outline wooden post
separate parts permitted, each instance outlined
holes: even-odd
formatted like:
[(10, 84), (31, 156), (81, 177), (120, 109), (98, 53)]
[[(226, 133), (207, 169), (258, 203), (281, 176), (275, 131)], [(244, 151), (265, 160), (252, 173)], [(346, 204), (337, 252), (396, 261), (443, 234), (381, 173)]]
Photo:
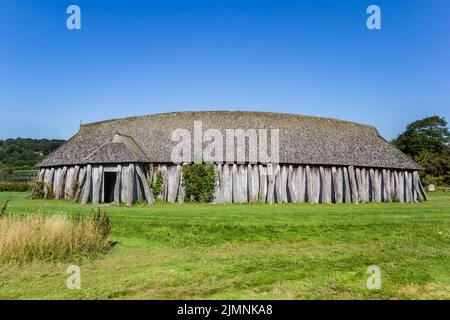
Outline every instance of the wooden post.
[(135, 172), (135, 168), (134, 164), (130, 164), (128, 167), (127, 172), (127, 180), (125, 181), (126, 187), (126, 195), (127, 205), (130, 206), (133, 204), (134, 200), (133, 195), (134, 197), (134, 186)]
[(177, 198), (179, 203), (183, 203), (185, 199), (186, 193), (184, 182), (184, 166), (185, 166), (188, 164), (184, 162), (181, 168), (180, 179), (178, 193)]
[(248, 184), (248, 193), (249, 191), (248, 198), (250, 203), (255, 203), (258, 201), (259, 185), (259, 178), (258, 165), (256, 164), (253, 165), (249, 164), (247, 168), (248, 176), (248, 180), (247, 178)]
[(359, 203), (359, 197), (358, 192), (357, 183), (355, 175), (355, 171), (353, 166), (349, 166), (348, 169), (349, 178), (351, 190), (352, 203), (357, 204)]
[(44, 175), (44, 199), (47, 199), (48, 197), (48, 189), (49, 179), (49, 175), (50, 169), (46, 169)]
[(92, 201), (94, 205), (98, 205), (100, 201), (100, 195), (102, 182), (103, 172), (103, 166), (99, 165), (101, 166), (95, 167), (92, 170), (93, 189), (92, 200)]
[(357, 189), (359, 198), (359, 202), (365, 202), (365, 193), (363, 180), (360, 167), (359, 169), (357, 166), (355, 169), (355, 174), (357, 185)]
[(337, 170), (336, 167), (332, 167), (332, 175), (334, 191), (335, 203), (342, 203), (343, 194), (342, 193), (342, 188), (343, 190), (342, 183), (342, 171), (340, 167), (339, 166)]
[(59, 199), (58, 188), (59, 177), (61, 170), (61, 168), (56, 168), (54, 172), (53, 185), (53, 198), (55, 199)]
[(267, 182), (267, 167), (263, 165), (259, 165), (259, 184), (258, 201), (263, 203), (266, 201), (267, 197), (267, 189), (268, 191)]
[(306, 196), (308, 203), (313, 203), (313, 196), (312, 192), (313, 188), (312, 187), (312, 176), (311, 169), (308, 164), (305, 169), (306, 181)]
[(351, 188), (349, 180), (348, 170), (347, 167), (343, 167), (343, 173), (344, 179), (343, 177), (344, 187), (344, 202), (346, 203), (350, 203), (351, 201)]
[(405, 178), (405, 183), (406, 193), (405, 191), (406, 198), (406, 202), (411, 202), (413, 201), (412, 188), (412, 175), (410, 172), (406, 171), (404, 172)]
[(420, 177), (417, 171), (414, 171), (413, 174), (413, 179), (414, 187), (417, 193), (417, 200), (421, 202), (426, 200), (426, 195), (421, 185)]
[(283, 201), (282, 186), (281, 168), (280, 165), (277, 165), (275, 171), (274, 177), (275, 181), (275, 200), (277, 203), (281, 203)]
[(404, 185), (405, 181), (404, 177), (404, 173), (403, 171), (399, 171), (398, 174), (398, 196), (399, 202), (404, 202), (405, 200)]
[(240, 188), (238, 172), (237, 165), (234, 163), (232, 166), (232, 189), (233, 199), (233, 203), (239, 203), (240, 201), (241, 196), (239, 192), (240, 192)]
[(74, 171), (74, 167), (70, 167), (68, 168), (67, 168), (64, 186), (62, 197), (63, 198), (67, 200), (68, 198), (69, 200), (71, 190), (72, 188), (73, 177)]
[(331, 182), (332, 184), (331, 172), (331, 168), (327, 167), (323, 167), (323, 175), (322, 184), (323, 182), (322, 191), (322, 202), (325, 203), (332, 203), (332, 197), (331, 193), (332, 189)]
[(215, 184), (215, 188), (213, 198), (213, 203), (222, 203), (222, 198), (223, 190), (222, 192), (223, 186), (222, 167), (222, 165), (220, 163), (214, 166), (216, 177)]
[(324, 194), (323, 194), (325, 186), (324, 185), (324, 168), (321, 166), (319, 166), (319, 178), (320, 184), (319, 199), (319, 203), (324, 203)]
[(392, 202), (391, 193), (391, 186), (390, 175), (390, 171), (385, 169), (383, 169), (383, 178), (385, 194), (385, 201), (388, 202)]
[(78, 186), (73, 197), (73, 200), (76, 201), (81, 200), (80, 197), (81, 197), (84, 186), (84, 185), (86, 178), (87, 169), (86, 167), (82, 167), (80, 170), (77, 182), (78, 182)]
[(298, 202), (298, 197), (297, 199), (298, 194), (297, 187), (298, 183), (298, 179), (296, 179), (296, 173), (292, 165), (290, 165), (289, 164), (287, 176), (288, 175), (287, 179), (288, 189), (288, 201), (296, 203)]
[(75, 195), (76, 192), (79, 186), (79, 183), (78, 186), (76, 185), (79, 178), (80, 170), (80, 166), (76, 165), (75, 165), (72, 177), (69, 193), (68, 199), (70, 200), (74, 199)]
[(233, 174), (231, 169), (230, 171), (230, 165), (225, 163), (223, 166), (223, 178), (224, 182), (223, 189), (223, 202), (226, 203), (233, 203)]
[[(152, 205), (154, 202), (154, 197), (152, 191), (149, 186), (146, 177), (141, 168), (139, 164), (135, 166), (136, 172), (141, 183), (142, 187), (144, 191), (145, 197), (147, 201), (148, 205)], [(177, 171), (178, 169), (179, 165), (178, 167), (177, 165)]]
[(89, 200), (91, 192), (92, 168), (92, 167), (89, 163), (87, 166), (86, 177), (86, 181), (85, 181), (83, 193), (81, 202), (82, 204), (86, 204)]
[(369, 171), (370, 181), (371, 200), (372, 202), (376, 202), (376, 197), (375, 193), (376, 193), (375, 189), (376, 187), (376, 183), (375, 178), (376, 180), (375, 173), (374, 169), (371, 168)]
[(119, 205), (120, 203), (121, 184), (122, 172), (122, 167), (119, 163), (119, 165), (117, 165), (116, 178), (114, 189), (114, 204)]
[(41, 168), (39, 172), (36, 180), (39, 182), (42, 182), (44, 178), (45, 170), (44, 168)]
[(368, 192), (368, 181), (365, 168), (362, 168), (358, 171), (360, 171), (361, 187), (361, 192), (360, 194), (362, 198), (362, 202), (367, 202), (369, 201)]
[(248, 176), (247, 170), (247, 166), (244, 164), (242, 164), (238, 166), (239, 172), (239, 178), (238, 180), (240, 184), (240, 192), (241, 196), (240, 201), (242, 203), (247, 203), (248, 201), (248, 187), (247, 174)]
[(54, 179), (54, 185), (53, 183), (54, 191), (54, 199), (60, 199), (60, 184), (61, 180), (60, 179), (62, 171), (62, 168), (58, 168), (55, 170)]
[(390, 184), (391, 200), (392, 198), (392, 194), (396, 194), (395, 178), (395, 174), (393, 169), (392, 171), (389, 172), (390, 176), (389, 182), (390, 180)]
[(179, 165), (172, 165), (167, 168), (167, 202), (172, 203), (176, 202), (176, 198), (178, 193), (179, 182), (180, 176), (181, 166)]
[(304, 167), (300, 165), (295, 169), (296, 171), (295, 179), (297, 180), (297, 186), (298, 184), (297, 191), (297, 198), (298, 202), (303, 203), (305, 202), (306, 184), (306, 178), (305, 171)]
[(274, 202), (275, 194), (275, 173), (273, 167), (274, 166), (270, 163), (268, 163), (267, 166), (267, 178), (268, 182), (267, 191), (267, 201), (270, 205), (271, 204)]
[(381, 194), (382, 196), (381, 190), (382, 192), (382, 187), (381, 174), (379, 169), (375, 169), (374, 172), (374, 183), (375, 201), (373, 202), (381, 202), (382, 199)]
[(319, 203), (320, 199), (320, 190), (321, 186), (320, 175), (320, 169), (317, 167), (312, 167), (311, 169), (312, 179), (313, 199), (313, 203)]
[(160, 194), (158, 196), (159, 199), (163, 201), (167, 201), (168, 187), (168, 170), (167, 165), (161, 165), (160, 169), (161, 175), (163, 179), (163, 182)]
[(287, 188), (288, 190), (288, 171), (287, 166), (283, 165), (280, 169), (281, 169), (280, 175), (281, 179), (280, 184), (281, 182), (281, 199), (283, 203), (287, 203), (288, 201), (287, 192), (288, 194)]
[(127, 166), (123, 166), (121, 172), (121, 192), (120, 190), (121, 202), (123, 203), (127, 203), (127, 190), (128, 186), (127, 183), (128, 168)]

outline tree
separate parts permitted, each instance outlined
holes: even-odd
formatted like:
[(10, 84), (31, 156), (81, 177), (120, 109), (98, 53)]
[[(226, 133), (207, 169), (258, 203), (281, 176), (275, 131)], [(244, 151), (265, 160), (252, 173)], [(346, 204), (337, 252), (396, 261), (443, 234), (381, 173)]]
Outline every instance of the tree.
[(425, 169), (421, 172), (421, 176), (425, 183), (432, 183), (437, 184), (450, 183), (450, 149), (449, 145), (450, 137), (450, 133), (445, 119), (438, 116), (433, 116), (415, 121), (409, 124), (404, 132), (399, 135), (396, 139), (392, 141), (393, 145), (410, 156)]
[(447, 123), (444, 118), (437, 116), (431, 116), (414, 122), (409, 124), (404, 132), (400, 134), (398, 138), (393, 141), (394, 145), (402, 151), (414, 157), (415, 156), (425, 151), (436, 153), (440, 153), (448, 146), (450, 138), (450, 133), (447, 127)]

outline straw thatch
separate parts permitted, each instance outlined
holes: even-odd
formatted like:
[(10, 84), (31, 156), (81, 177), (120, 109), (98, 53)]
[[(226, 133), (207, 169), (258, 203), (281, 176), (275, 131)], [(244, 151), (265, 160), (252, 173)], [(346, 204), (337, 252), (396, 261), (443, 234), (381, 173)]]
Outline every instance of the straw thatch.
[(171, 141), (171, 134), (174, 129), (181, 128), (193, 131), (193, 122), (199, 120), (203, 122), (203, 130), (211, 128), (219, 129), (225, 135), (225, 129), (280, 129), (279, 163), (291, 164), (327, 165), (418, 170), (420, 166), (382, 138), (374, 127), (345, 121), (316, 117), (289, 114), (258, 112), (224, 111), (207, 111), (205, 112), (177, 112), (112, 120), (82, 125), (78, 133), (54, 152), (42, 160), (37, 166), (48, 167), (94, 163), (113, 163), (134, 162), (171, 163), (171, 150), (176, 143)]

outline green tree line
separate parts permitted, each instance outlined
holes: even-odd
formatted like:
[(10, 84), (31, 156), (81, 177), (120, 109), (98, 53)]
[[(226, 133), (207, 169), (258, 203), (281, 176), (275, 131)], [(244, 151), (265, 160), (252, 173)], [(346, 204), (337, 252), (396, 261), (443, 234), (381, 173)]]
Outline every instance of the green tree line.
[(29, 175), (35, 170), (34, 165), (44, 157), (61, 145), (65, 140), (59, 140), (20, 138), (10, 139), (0, 140), (0, 180), (15, 181), (19, 181), (26, 180)]
[(426, 118), (415, 121), (411, 123), (407, 126), (405, 131), (400, 134), (397, 138), (392, 141), (393, 145), (402, 151), (407, 154), (422, 166), (421, 177), (425, 184), (446, 185), (450, 185), (450, 148), (449, 144), (450, 138), (450, 132), (446, 121), (443, 117), (435, 116), (431, 116)]

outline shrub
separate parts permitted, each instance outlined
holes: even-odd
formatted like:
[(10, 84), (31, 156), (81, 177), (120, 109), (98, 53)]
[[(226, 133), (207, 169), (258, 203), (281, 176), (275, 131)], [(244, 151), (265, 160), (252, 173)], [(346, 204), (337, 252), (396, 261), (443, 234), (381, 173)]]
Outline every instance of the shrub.
[(399, 202), (399, 201), (398, 197), (396, 193), (391, 193), (391, 198), (392, 202)]
[(0, 192), (25, 192), (30, 190), (31, 189), (31, 185), (29, 183), (19, 182), (12, 182), (10, 183), (0, 183)]
[(425, 176), (422, 180), (423, 184), (426, 186), (430, 184), (434, 184), (435, 186), (439, 186), (444, 184), (445, 177), (444, 176), (440, 176), (436, 177), (429, 175), (425, 175)]
[(35, 181), (32, 188), (32, 199), (43, 199), (44, 197), (44, 183), (41, 181)]
[(52, 183), (48, 183), (46, 186), (47, 194), (47, 199), (52, 199), (54, 198), (53, 189), (53, 185)]
[(61, 259), (75, 256), (82, 257), (91, 256), (106, 251), (110, 246), (108, 238), (110, 228), (109, 219), (106, 214), (98, 212), (87, 216), (83, 215), (81, 219), (72, 219), (68, 216), (62, 215), (45, 216), (35, 214), (24, 217), (16, 216), (6, 216), (0, 220), (0, 259), (8, 261), (17, 261), (21, 262), (36, 259), (43, 259), (48, 260)]
[(72, 186), (72, 193), (75, 195), (78, 190), (79, 186), (79, 185), (78, 181), (75, 181)]
[(0, 219), (2, 219), (5, 215), (6, 217), (6, 214), (7, 206), (9, 201), (8, 199), (5, 203), (0, 206)]
[(213, 164), (207, 164), (203, 163), (201, 164), (197, 164), (187, 165), (183, 166), (183, 173), (184, 185), (186, 189), (186, 201), (207, 202), (211, 201), (214, 193), (214, 187), (216, 176), (215, 168)]
[(152, 182), (149, 182), (149, 186), (151, 189), (155, 198), (161, 193), (163, 184), (163, 178), (161, 172), (158, 172), (156, 176), (156, 180)]

